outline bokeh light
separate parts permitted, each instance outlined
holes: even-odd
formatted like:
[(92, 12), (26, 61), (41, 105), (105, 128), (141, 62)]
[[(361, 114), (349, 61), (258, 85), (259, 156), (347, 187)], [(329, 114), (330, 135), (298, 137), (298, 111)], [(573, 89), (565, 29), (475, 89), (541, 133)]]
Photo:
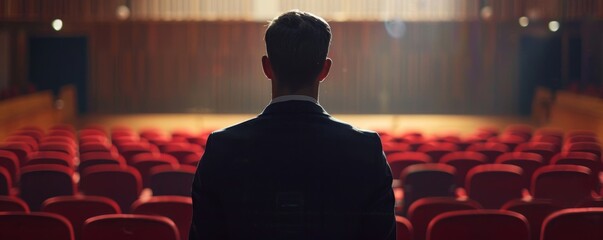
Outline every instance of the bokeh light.
[(550, 21), (548, 25), (550, 31), (554, 32), (558, 31), (560, 27), (560, 23), (557, 21)]
[(56, 31), (60, 31), (62, 29), (63, 25), (63, 21), (60, 19), (56, 19), (52, 21), (52, 28)]
[(523, 16), (519, 18), (519, 25), (522, 27), (527, 27), (529, 24), (529, 18), (525, 16)]

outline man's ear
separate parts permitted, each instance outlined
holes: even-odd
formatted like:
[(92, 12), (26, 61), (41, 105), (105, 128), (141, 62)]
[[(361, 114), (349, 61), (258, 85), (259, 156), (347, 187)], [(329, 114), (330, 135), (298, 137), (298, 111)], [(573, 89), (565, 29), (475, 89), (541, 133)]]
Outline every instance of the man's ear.
[(326, 59), (320, 72), (319, 73), (317, 80), (320, 82), (323, 82), (329, 74), (332, 63), (332, 61), (330, 58), (326, 58)]
[(265, 75), (267, 78), (272, 80), (274, 77), (274, 73), (272, 68), (271, 63), (269, 59), (265, 54), (262, 58), (262, 63), (263, 71)]

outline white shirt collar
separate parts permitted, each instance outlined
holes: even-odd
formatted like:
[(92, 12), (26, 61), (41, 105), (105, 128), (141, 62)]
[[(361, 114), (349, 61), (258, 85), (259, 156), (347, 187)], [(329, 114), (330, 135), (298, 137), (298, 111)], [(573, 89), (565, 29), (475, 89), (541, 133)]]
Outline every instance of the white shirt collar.
[(285, 96), (280, 96), (272, 99), (270, 103), (271, 104), (288, 101), (294, 100), (303, 101), (307, 101), (312, 102), (316, 104), (318, 104), (318, 100), (312, 97), (304, 95), (283, 95)]

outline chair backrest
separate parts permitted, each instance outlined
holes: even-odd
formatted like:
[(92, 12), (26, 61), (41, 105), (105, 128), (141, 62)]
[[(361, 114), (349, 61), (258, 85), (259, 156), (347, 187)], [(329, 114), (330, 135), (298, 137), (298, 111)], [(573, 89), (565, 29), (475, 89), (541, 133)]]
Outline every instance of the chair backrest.
[(419, 152), (423, 152), (427, 154), (431, 157), (434, 162), (439, 162), (440, 158), (444, 155), (453, 152), (458, 151), (458, 147), (456, 144), (447, 142), (431, 142), (423, 144), (419, 147), (417, 151)]
[(527, 221), (523, 215), (514, 212), (501, 210), (463, 210), (447, 212), (439, 215), (434, 218), (428, 227), (427, 240), (482, 240), (486, 239), (491, 240), (530, 240), (530, 231)]
[(152, 239), (173, 240), (180, 240), (178, 230), (172, 220), (167, 217), (131, 214), (111, 214), (93, 217), (85, 221), (82, 232), (82, 240), (146, 240)]
[(542, 228), (542, 236), (541, 240), (562, 240), (569, 239), (592, 240), (598, 240), (603, 239), (603, 208), (575, 208), (573, 209), (564, 209), (551, 214), (545, 219)]
[(566, 137), (571, 138), (569, 137), (580, 136), (588, 136), (597, 137), (597, 133), (593, 131), (589, 130), (585, 130), (577, 129), (575, 130), (571, 130), (566, 133)]
[(178, 160), (173, 156), (168, 154), (160, 153), (141, 153), (133, 156), (129, 164), (138, 170), (141, 175), (143, 183), (143, 187), (150, 187), (150, 169), (153, 167), (163, 165), (171, 165), (176, 169), (179, 165)]
[(545, 198), (552, 199), (554, 204), (564, 207), (573, 207), (586, 200), (591, 198), (591, 192), (593, 188), (589, 169), (583, 166), (571, 165), (548, 165), (540, 168), (535, 172), (532, 181), (531, 193), (536, 198)]
[(522, 197), (522, 191), (523, 187), (522, 180), (522, 169), (516, 166), (505, 164), (485, 164), (472, 168), (467, 175), (466, 188), (469, 198), (478, 201), (484, 208), (497, 209), (510, 200)]
[(419, 152), (402, 152), (398, 153), (394, 153), (387, 156), (387, 160), (390, 166), (391, 171), (394, 179), (399, 179), (402, 171), (408, 166), (416, 164), (429, 163), (432, 161), (430, 156), (425, 153)]
[(39, 151), (53, 151), (65, 153), (70, 155), (71, 156), (75, 156), (76, 154), (76, 146), (65, 142), (42, 142), (39, 146)]
[(29, 207), (28, 206), (24, 201), (17, 197), (13, 196), (0, 196), (0, 212), (22, 212), (29, 213), (30, 211)]
[(551, 164), (576, 165), (584, 166), (591, 170), (591, 178), (593, 182), (593, 186), (597, 189), (600, 184), (599, 180), (599, 176), (601, 165), (601, 160), (595, 154), (588, 152), (563, 152), (555, 155), (551, 160)]
[(11, 133), (11, 135), (18, 135), (29, 136), (33, 138), (39, 143), (45, 134), (43, 130), (40, 128), (34, 127), (28, 128), (22, 128), (16, 131)]
[(121, 213), (120, 209), (116, 202), (108, 198), (96, 196), (61, 196), (50, 198), (43, 202), (41, 211), (46, 212), (55, 213), (64, 217), (69, 220), (74, 230), (76, 239), (80, 239), (81, 231), (83, 225), (86, 220), (91, 217), (107, 214), (117, 214)]
[(147, 201), (137, 201), (133, 203), (131, 212), (134, 214), (157, 215), (170, 218), (176, 225), (179, 231), (179, 234), (182, 240), (187, 240), (190, 226), (192, 221), (192, 200), (190, 197), (178, 196), (159, 196), (157, 197), (153, 197)]
[(589, 136), (575, 136), (567, 138), (566, 143), (570, 143), (585, 142), (589, 142), (600, 143), (600, 140), (597, 138), (599, 137)]
[(552, 143), (540, 142), (527, 142), (525, 143), (519, 144), (515, 149), (515, 151), (522, 152), (527, 152), (536, 153), (541, 155), (545, 164), (548, 164), (553, 156), (561, 150), (556, 146)]
[(154, 196), (171, 195), (190, 196), (192, 185), (196, 170), (196, 167), (185, 165), (180, 165), (177, 169), (170, 165), (164, 166), (157, 166), (150, 169), (150, 187), (152, 190)]
[(407, 217), (412, 224), (414, 232), (415, 239), (425, 239), (426, 237), (428, 224), (438, 215), (445, 212), (463, 210), (482, 209), (481, 205), (475, 201), (471, 200), (461, 200), (451, 197), (428, 197), (417, 200), (413, 203), (408, 210)]
[(0, 167), (0, 196), (4, 195), (5, 196), (12, 195), (12, 191), (11, 191), (13, 184), (10, 173), (9, 174), (8, 170), (1, 166)]
[(51, 239), (74, 240), (74, 232), (68, 220), (61, 216), (56, 214), (39, 212), (26, 213), (20, 212), (0, 212), (0, 239)]
[(65, 166), (73, 169), (74, 163), (74, 156), (63, 152), (53, 151), (39, 151), (30, 154), (27, 159), (23, 166), (35, 165), (40, 164), (55, 164)]
[(403, 152), (410, 151), (410, 147), (409, 145), (405, 143), (393, 142), (382, 142), (382, 145), (383, 151), (386, 155), (386, 156), (390, 154)]
[(4, 167), (9, 173), (14, 187), (17, 183), (18, 183), (20, 174), (20, 165), (18, 157), (13, 152), (4, 150), (0, 150), (0, 167)]
[(31, 146), (26, 143), (22, 142), (3, 142), (5, 143), (0, 143), (0, 150), (10, 151), (11, 152), (15, 154), (19, 160), (19, 164), (22, 165), (27, 159), (27, 157), (31, 151), (32, 151)]
[(80, 154), (88, 153), (93, 152), (105, 152), (109, 153), (117, 151), (114, 146), (109, 143), (105, 142), (87, 142), (85, 143), (81, 143), (79, 147), (79, 150)]
[(415, 201), (424, 197), (437, 197), (454, 196), (456, 186), (454, 178), (455, 171), (454, 167), (445, 164), (437, 163), (430, 163), (426, 164), (418, 164), (407, 167), (401, 174), (401, 181), (404, 192), (404, 201), (403, 212), (405, 213), (409, 206)]
[(505, 144), (497, 142), (486, 142), (482, 143), (474, 143), (468, 146), (466, 150), (471, 151), (478, 152), (483, 154), (488, 158), (486, 159), (487, 163), (494, 163), (498, 156), (509, 151), (509, 147)]
[(75, 183), (73, 179), (74, 172), (72, 168), (54, 164), (38, 164), (36, 165), (26, 166), (21, 169), (20, 188), (20, 196), (29, 206), (32, 211), (38, 211), (43, 201), (51, 197), (68, 195), (72, 195), (76, 193)]
[(540, 240), (540, 230), (543, 222), (546, 217), (552, 213), (560, 209), (560, 207), (554, 205), (551, 200), (547, 199), (532, 199), (528, 201), (521, 199), (515, 199), (508, 202), (501, 207), (502, 210), (506, 210), (516, 212), (522, 214), (528, 221), (530, 227), (532, 239), (536, 240)]
[(445, 155), (440, 159), (440, 163), (448, 164), (454, 167), (456, 171), (455, 175), (455, 179), (457, 187), (465, 187), (465, 178), (468, 171), (474, 167), (487, 163), (487, 157), (483, 154), (478, 152), (468, 151), (463, 152), (453, 152)]
[(131, 167), (124, 168), (118, 165), (108, 164), (98, 165), (88, 167), (81, 175), (80, 183), (80, 190), (87, 195), (94, 195), (107, 197), (117, 202), (121, 209), (124, 212), (129, 210), (131, 205), (140, 195), (142, 188), (142, 184), (141, 177), (137, 170)]
[(128, 143), (124, 143), (120, 145), (116, 145), (120, 153), (124, 158), (128, 164), (130, 163), (133, 157), (134, 156), (141, 153), (157, 153), (158, 151), (157, 147), (153, 145), (143, 142), (132, 142)]
[(87, 167), (95, 165), (106, 164), (111, 164), (118, 165), (122, 167), (126, 167), (127, 165), (124, 159), (116, 152), (87, 152), (80, 155), (80, 162), (78, 166), (79, 172), (84, 172)]
[(523, 188), (530, 189), (531, 185), (531, 181), (533, 174), (536, 170), (545, 165), (542, 161), (542, 156), (538, 154), (534, 153), (522, 152), (510, 152), (503, 154), (497, 158), (496, 163), (503, 164), (508, 164), (517, 166), (522, 168), (523, 172), (522, 176), (523, 180)]
[(396, 240), (412, 240), (413, 238), (413, 234), (414, 230), (412, 224), (405, 218), (401, 216), (397, 216), (395, 217), (396, 223)]
[(9, 136), (3, 140), (6, 142), (21, 142), (25, 143), (29, 145), (32, 151), (37, 151), (38, 149), (38, 143), (33, 137), (24, 135), (11, 135), (13, 136)]
[(601, 159), (602, 154), (601, 153), (602, 149), (601, 144), (594, 142), (579, 142), (575, 143), (570, 143), (565, 145), (564, 147), (564, 151), (569, 152), (589, 152), (594, 154), (597, 155), (598, 159)]

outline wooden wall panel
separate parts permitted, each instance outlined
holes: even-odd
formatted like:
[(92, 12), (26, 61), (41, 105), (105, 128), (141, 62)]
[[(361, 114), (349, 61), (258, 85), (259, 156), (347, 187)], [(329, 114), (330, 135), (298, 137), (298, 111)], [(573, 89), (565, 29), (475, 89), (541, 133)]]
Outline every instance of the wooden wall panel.
[[(383, 22), (332, 22), (333, 40), (330, 56), (334, 61), (330, 76), (321, 89), (321, 103), (334, 113), (441, 113), (464, 114), (514, 114), (517, 110), (517, 42), (516, 24), (492, 24), (487, 26), (479, 22), (406, 22), (406, 34), (401, 38), (394, 38), (388, 35)], [(264, 23), (250, 22), (125, 22), (92, 24), (90, 28), (90, 68), (89, 111), (96, 113), (175, 112), (257, 113), (270, 99), (270, 82), (266, 80), (261, 70), (260, 58), (265, 52), (263, 43)]]

